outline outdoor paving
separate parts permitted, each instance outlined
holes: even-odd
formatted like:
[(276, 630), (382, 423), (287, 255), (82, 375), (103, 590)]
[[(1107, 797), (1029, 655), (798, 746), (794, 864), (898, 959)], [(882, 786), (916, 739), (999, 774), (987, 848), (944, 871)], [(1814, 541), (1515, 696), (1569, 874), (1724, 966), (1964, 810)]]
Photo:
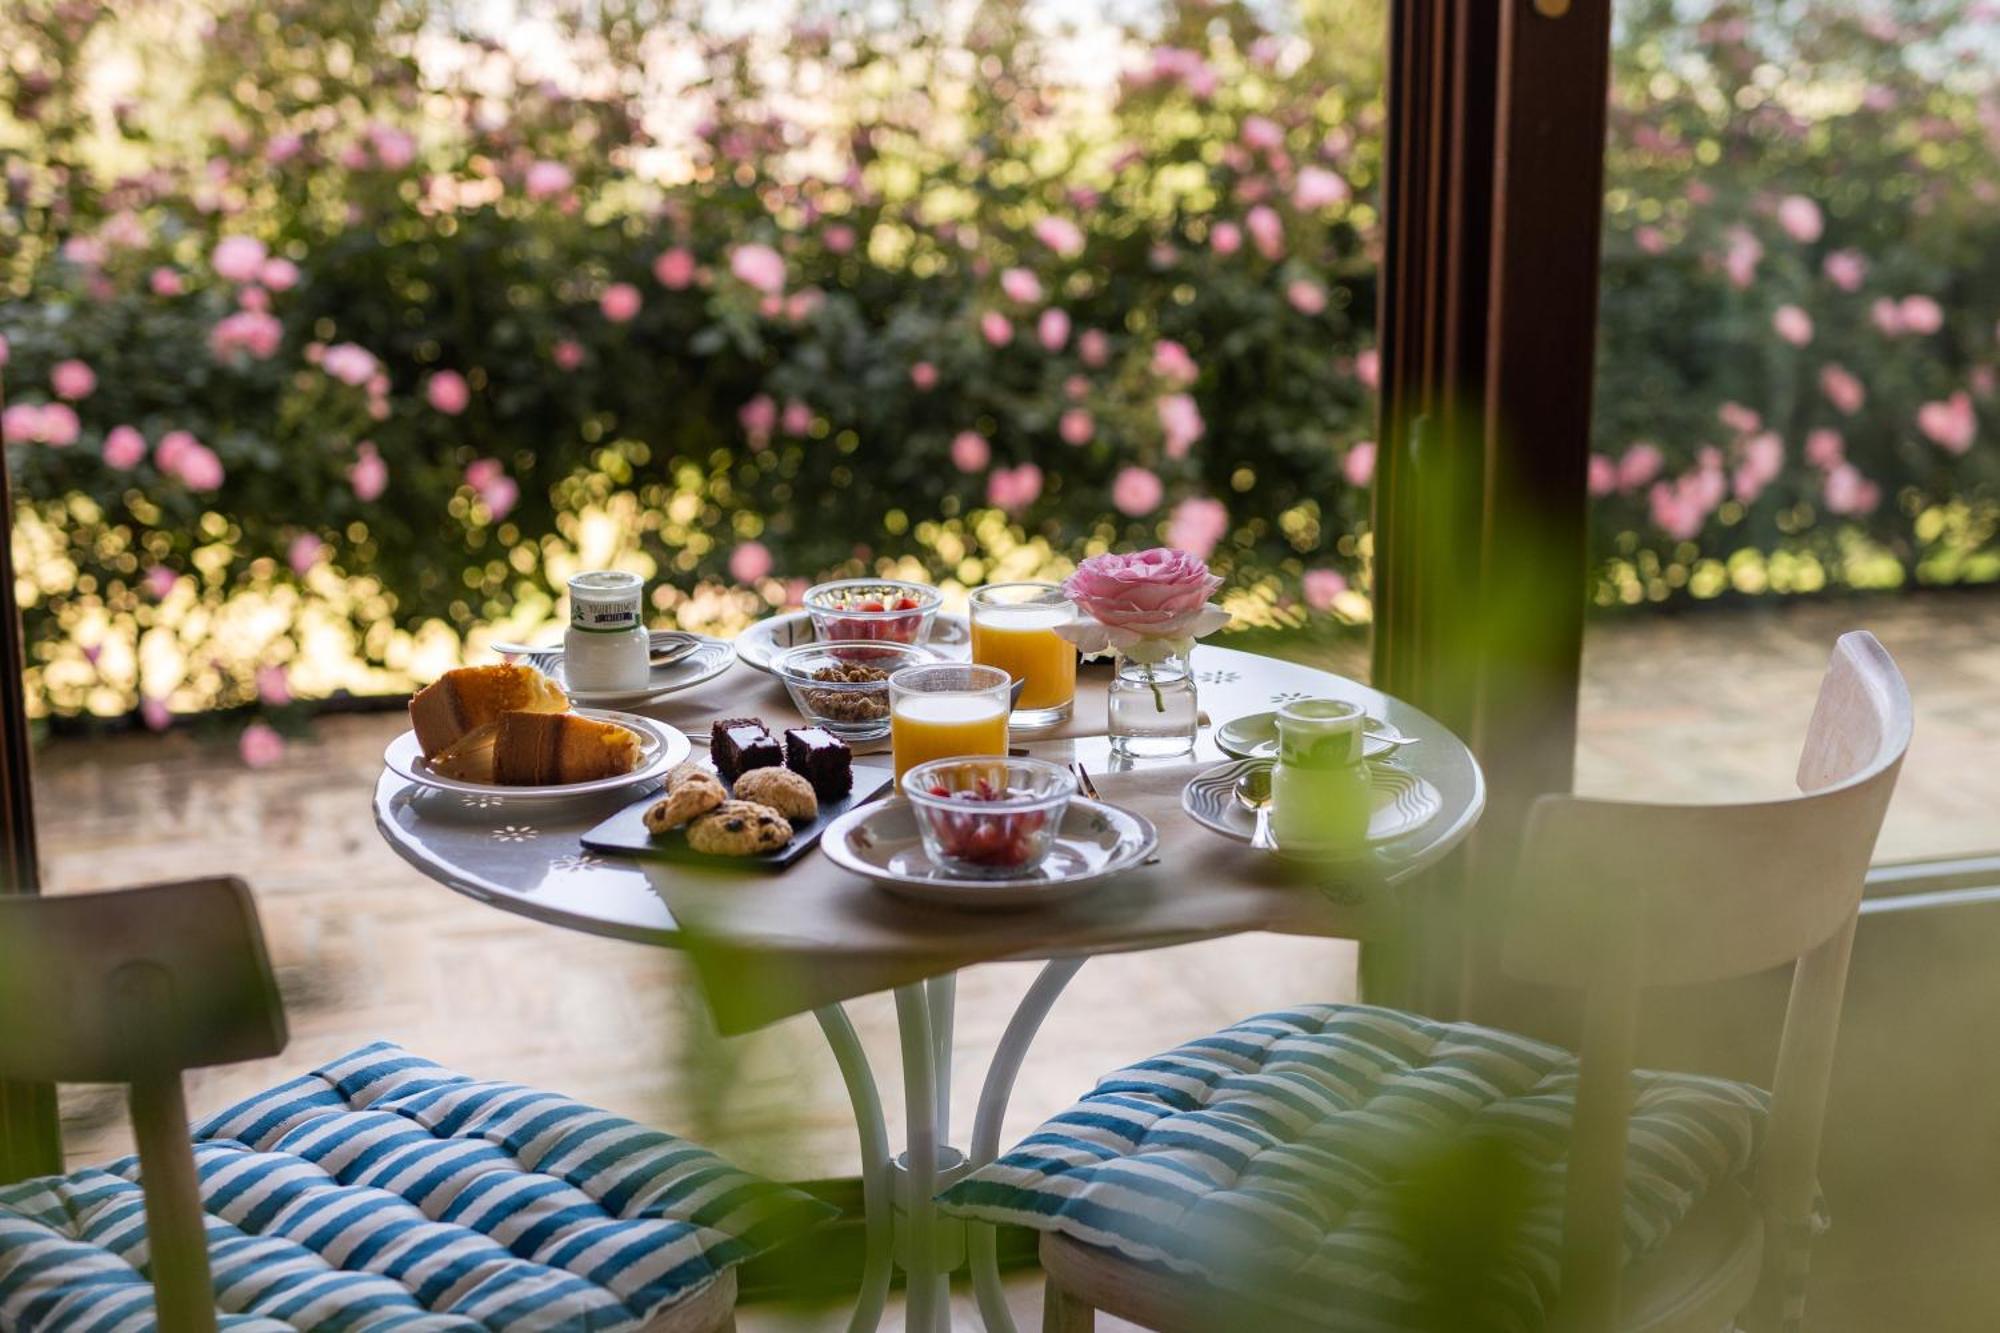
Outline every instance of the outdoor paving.
[[(547, 1086), (710, 1143), (753, 1168), (794, 1179), (851, 1174), (857, 1162), (852, 1122), (833, 1063), (808, 1018), (724, 1043), (712, 1038), (684, 961), (667, 952), (560, 932), (469, 901), (429, 883), (397, 858), (374, 832), (369, 799), (385, 742), (405, 724), (393, 713), (327, 717), (274, 768), (252, 773), (226, 744), (180, 734), (52, 743), (38, 758), (40, 828), (47, 887), (65, 893), (201, 874), (237, 873), (253, 886), (288, 1002), (293, 1043), (279, 1060), (192, 1074), (190, 1108), (198, 1116), (371, 1039), (386, 1038), (468, 1072)], [(1830, 642), (1844, 628), (1872, 627), (1905, 667), (1918, 703), (1918, 733), (1881, 848), (1885, 860), (1993, 849), (2000, 841), (2000, 595), (1955, 594), (1614, 620), (1593, 625), (1586, 650), (1578, 787), (1594, 794), (1674, 800), (1735, 800), (1784, 793)], [(1255, 936), (1091, 962), (1057, 1006), (1019, 1084), (1003, 1138), (1023, 1134), (1086, 1088), (1096, 1074), (1264, 1008), (1354, 994), (1354, 948), (1341, 943)], [(962, 975), (954, 1090), (962, 1143), (986, 1059), (1035, 965), (998, 963)], [(64, 1095), (66, 1147), (78, 1165), (126, 1150), (129, 1140), (116, 1090), (72, 1087)], [(849, 1004), (890, 1104), (892, 1138), (899, 1139), (894, 1008), (885, 996)], [(839, 1327), (836, 1316), (771, 1313), (756, 1328)], [(1024, 1310), (1035, 1304), (1031, 1283), (1015, 1291)], [(1357, 653), (1334, 663), (1358, 671)]]

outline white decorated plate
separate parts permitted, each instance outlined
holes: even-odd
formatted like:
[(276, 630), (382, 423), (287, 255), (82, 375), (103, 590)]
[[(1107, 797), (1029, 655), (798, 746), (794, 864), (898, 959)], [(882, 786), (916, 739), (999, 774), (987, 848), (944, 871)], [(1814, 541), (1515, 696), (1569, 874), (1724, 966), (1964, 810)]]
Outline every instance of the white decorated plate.
[(671, 663), (651, 668), (647, 686), (637, 691), (578, 691), (571, 689), (566, 679), (562, 654), (559, 648), (532, 655), (529, 660), (562, 686), (574, 704), (588, 708), (625, 708), (641, 706), (704, 683), (727, 671), (735, 658), (735, 649), (728, 640), (693, 634), (698, 644), (694, 652)]
[[(1380, 764), (1371, 764), (1370, 779), (1373, 800), (1366, 842), (1372, 845), (1408, 835), (1435, 817), (1443, 808), (1442, 796), (1431, 783), (1402, 769)], [(1182, 808), (1194, 821), (1225, 837), (1247, 844), (1253, 839), (1255, 815), (1235, 798), (1236, 783), (1248, 770), (1273, 767), (1271, 759), (1246, 759), (1212, 768), (1194, 777), (1182, 791)], [(1352, 854), (1354, 849), (1295, 844), (1278, 848), (1278, 854), (1310, 858)]]
[[(1265, 711), (1237, 718), (1216, 727), (1213, 734), (1217, 746), (1225, 753), (1239, 759), (1275, 758), (1278, 746), (1277, 715), (1276, 711)], [(1374, 758), (1415, 742), (1415, 738), (1402, 735), (1385, 721), (1369, 716), (1364, 721), (1363, 753), (1365, 758)]]
[(939, 905), (981, 909), (1023, 908), (1073, 897), (1115, 875), (1145, 862), (1157, 848), (1158, 832), (1144, 817), (1108, 804), (1077, 798), (1068, 806), (1048, 858), (1032, 872), (1012, 879), (972, 879), (951, 875), (932, 861), (924, 849), (910, 804), (899, 798), (857, 807), (836, 820), (822, 835), (821, 848), (834, 863), (900, 896)]
[[(743, 631), (735, 641), (736, 656), (746, 664), (760, 671), (772, 673), (772, 660), (784, 650), (817, 641), (809, 613), (800, 611), (774, 616), (758, 622)], [(970, 629), (968, 617), (960, 614), (938, 613), (923, 644), (944, 660), (970, 660)]]
[(630, 773), (579, 783), (530, 786), (515, 786), (459, 780), (434, 772), (423, 755), (413, 730), (404, 732), (391, 742), (383, 756), (387, 767), (401, 777), (424, 786), (458, 793), (518, 800), (571, 798), (620, 789), (657, 779), (688, 757), (691, 747), (688, 738), (676, 728), (648, 718), (622, 712), (576, 708), (578, 715), (621, 725), (641, 737), (641, 762)]

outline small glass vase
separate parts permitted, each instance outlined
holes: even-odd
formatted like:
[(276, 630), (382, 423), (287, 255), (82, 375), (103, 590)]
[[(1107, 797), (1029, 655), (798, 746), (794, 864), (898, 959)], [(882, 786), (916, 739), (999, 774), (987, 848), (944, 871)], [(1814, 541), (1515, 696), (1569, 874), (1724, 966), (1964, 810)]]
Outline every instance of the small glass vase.
[(1190, 754), (1195, 748), (1199, 722), (1197, 694), (1189, 657), (1187, 653), (1172, 653), (1158, 662), (1139, 662), (1121, 654), (1116, 657), (1114, 678), (1108, 690), (1107, 732), (1113, 754), (1129, 758), (1161, 758)]

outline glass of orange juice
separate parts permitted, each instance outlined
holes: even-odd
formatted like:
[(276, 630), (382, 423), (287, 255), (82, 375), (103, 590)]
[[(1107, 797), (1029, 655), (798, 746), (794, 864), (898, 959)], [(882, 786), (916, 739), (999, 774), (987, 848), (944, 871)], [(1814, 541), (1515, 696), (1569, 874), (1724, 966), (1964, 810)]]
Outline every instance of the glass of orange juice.
[(912, 766), (935, 759), (972, 756), (1005, 756), (1008, 749), (1008, 719), (1012, 681), (1008, 673), (995, 667), (976, 664), (940, 663), (908, 666), (895, 671), (889, 678), (893, 764), (899, 790), (902, 776)]
[(1039, 730), (1057, 725), (1071, 717), (1076, 687), (1077, 647), (1056, 635), (1055, 628), (1074, 619), (1075, 605), (1056, 584), (1042, 582), (1007, 582), (980, 587), (970, 597), (972, 654), (974, 662), (996, 667), (1025, 682), (1010, 721), (1022, 730)]

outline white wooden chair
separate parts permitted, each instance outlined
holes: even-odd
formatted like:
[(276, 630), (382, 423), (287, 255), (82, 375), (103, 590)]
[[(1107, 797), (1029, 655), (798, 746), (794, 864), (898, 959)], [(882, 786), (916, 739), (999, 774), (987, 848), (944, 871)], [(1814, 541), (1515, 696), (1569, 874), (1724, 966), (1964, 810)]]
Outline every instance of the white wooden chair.
[[(1551, 1326), (1565, 1330), (1716, 1331), (1741, 1318), (1758, 1330), (1794, 1323), (1803, 1297), (1805, 1246), (1815, 1206), (1815, 1177), (1839, 1016), (1864, 878), (1913, 728), (1909, 695), (1895, 664), (1873, 635), (1857, 631), (1839, 639), (1821, 687), (1797, 773), (1798, 797), (1739, 805), (1677, 806), (1547, 796), (1531, 812), (1503, 962), (1517, 979), (1580, 991), (1583, 1017), (1578, 1094), (1569, 1153), (1560, 1296)], [(1626, 1267), (1620, 1248), (1627, 1115), (1641, 996), (1651, 988), (1721, 982), (1789, 964), (1795, 965), (1762, 1152), (1750, 1189), (1730, 1185), (1711, 1193), (1656, 1251)], [(1098, 1309), (1161, 1331), (1298, 1327), (1298, 1316), (1049, 1232), (1040, 1243), (1047, 1280), (1044, 1328), (1053, 1333), (1089, 1331)]]

